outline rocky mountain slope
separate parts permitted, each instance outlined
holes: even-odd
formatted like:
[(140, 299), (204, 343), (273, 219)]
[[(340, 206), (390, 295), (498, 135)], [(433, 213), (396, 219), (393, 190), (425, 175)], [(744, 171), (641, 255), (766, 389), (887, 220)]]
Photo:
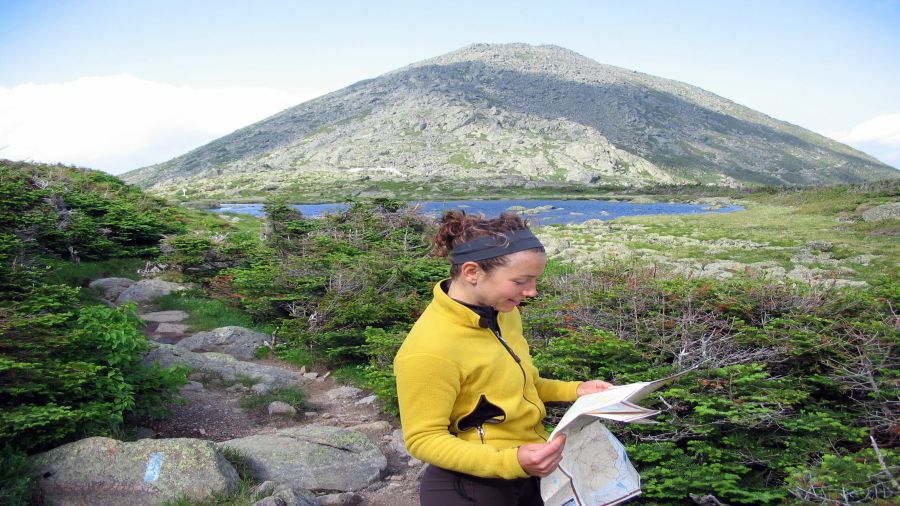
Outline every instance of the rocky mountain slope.
[(529, 187), (545, 185), (640, 186), (661, 183), (704, 183), (722, 185), (769, 184), (822, 184), (898, 178), (900, 172), (861, 152), (817, 134), (770, 117), (690, 85), (599, 63), (560, 47), (519, 44), (477, 44), (358, 83), (284, 111), (164, 163), (126, 173), (122, 178), (158, 192), (186, 196), (236, 196), (278, 190), (298, 192), (324, 186), (370, 188), (404, 187), (430, 191), (446, 188)]

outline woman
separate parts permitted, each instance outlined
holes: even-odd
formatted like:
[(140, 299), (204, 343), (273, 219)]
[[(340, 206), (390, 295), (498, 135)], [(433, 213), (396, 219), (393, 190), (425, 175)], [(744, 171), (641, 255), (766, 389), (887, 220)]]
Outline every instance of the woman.
[(604, 381), (568, 382), (541, 378), (531, 360), (517, 306), (526, 298), (537, 296), (536, 282), (547, 264), (543, 246), (518, 215), (506, 213), (495, 219), (470, 216), (459, 210), (445, 213), (434, 241), (435, 254), (449, 257), (452, 265), (449, 278), (435, 285), (434, 298), (414, 326), (395, 357), (394, 366), (405, 442), (410, 454), (431, 465), (425, 470), (420, 487), (420, 504), (430, 506), (461, 505), (541, 505), (539, 478), (550, 474), (560, 462), (565, 437), (547, 443), (548, 434), (542, 425), (546, 401), (573, 401), (579, 396), (604, 390), (612, 386)]

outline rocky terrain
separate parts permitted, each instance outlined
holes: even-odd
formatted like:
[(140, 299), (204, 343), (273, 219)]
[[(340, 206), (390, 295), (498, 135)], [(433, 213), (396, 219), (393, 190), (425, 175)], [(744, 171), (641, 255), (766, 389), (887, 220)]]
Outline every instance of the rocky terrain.
[[(58, 447), (33, 457), (34, 474), (40, 500), (47, 504), (99, 505), (126, 504), (160, 504), (178, 498), (202, 501), (240, 491), (239, 474), (224, 455), (237, 451), (257, 485), (243, 495), (254, 506), (412, 506), (418, 504), (418, 478), (425, 465), (406, 454), (398, 421), (378, 409), (374, 398), (358, 388), (337, 384), (327, 371), (315, 372), (270, 359), (253, 360), (251, 351), (272, 337), (239, 327), (226, 327), (206, 332), (188, 333), (183, 311), (152, 311), (152, 299), (184, 287), (152, 278), (137, 282), (122, 278), (105, 278), (91, 283), (113, 304), (136, 302), (142, 310), (145, 334), (156, 345), (144, 360), (166, 366), (180, 364), (191, 367), (190, 381), (182, 390), (183, 403), (170, 406), (172, 414), (164, 418), (144, 420), (136, 441), (129, 442), (94, 436)], [(260, 412), (240, 407), (240, 399), (286, 387), (300, 388), (308, 395), (301, 413), (288, 403), (274, 400)]]
[(639, 186), (663, 183), (702, 183), (719, 185), (844, 183), (896, 178), (900, 173), (861, 152), (814, 133), (770, 117), (690, 85), (599, 63), (557, 46), (476, 44), (348, 87), (281, 112), (167, 162), (127, 173), (122, 178), (158, 193), (185, 198), (232, 198), (282, 190), (321, 198), (329, 188), (344, 188), (348, 193), (399, 188), (426, 194), (454, 190), (562, 185), (590, 188), (602, 185)]

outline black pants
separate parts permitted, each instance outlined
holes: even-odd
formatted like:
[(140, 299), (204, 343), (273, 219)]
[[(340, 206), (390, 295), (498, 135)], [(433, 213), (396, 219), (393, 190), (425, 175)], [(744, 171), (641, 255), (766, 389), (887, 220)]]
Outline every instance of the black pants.
[(420, 506), (544, 506), (540, 494), (540, 479), (536, 477), (516, 479), (482, 478), (447, 470), (429, 465), (423, 474), (420, 484)]

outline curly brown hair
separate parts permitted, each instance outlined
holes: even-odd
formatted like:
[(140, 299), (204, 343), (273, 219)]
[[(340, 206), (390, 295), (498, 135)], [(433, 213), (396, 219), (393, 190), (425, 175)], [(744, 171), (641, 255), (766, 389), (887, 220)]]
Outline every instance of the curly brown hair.
[[(450, 255), (454, 247), (477, 238), (488, 236), (504, 236), (508, 233), (518, 230), (528, 228), (527, 220), (517, 214), (509, 212), (502, 213), (498, 218), (486, 219), (483, 214), (470, 215), (461, 210), (450, 210), (445, 213), (439, 221), (439, 229), (433, 240), (433, 255), (440, 257), (447, 257), (451, 262), (451, 269), (450, 274), (453, 279), (460, 274), (461, 264), (453, 264)], [(502, 256), (481, 260), (476, 262), (484, 272), (488, 272), (507, 263), (507, 256)], [(543, 252), (543, 248), (536, 248), (533, 250)]]

